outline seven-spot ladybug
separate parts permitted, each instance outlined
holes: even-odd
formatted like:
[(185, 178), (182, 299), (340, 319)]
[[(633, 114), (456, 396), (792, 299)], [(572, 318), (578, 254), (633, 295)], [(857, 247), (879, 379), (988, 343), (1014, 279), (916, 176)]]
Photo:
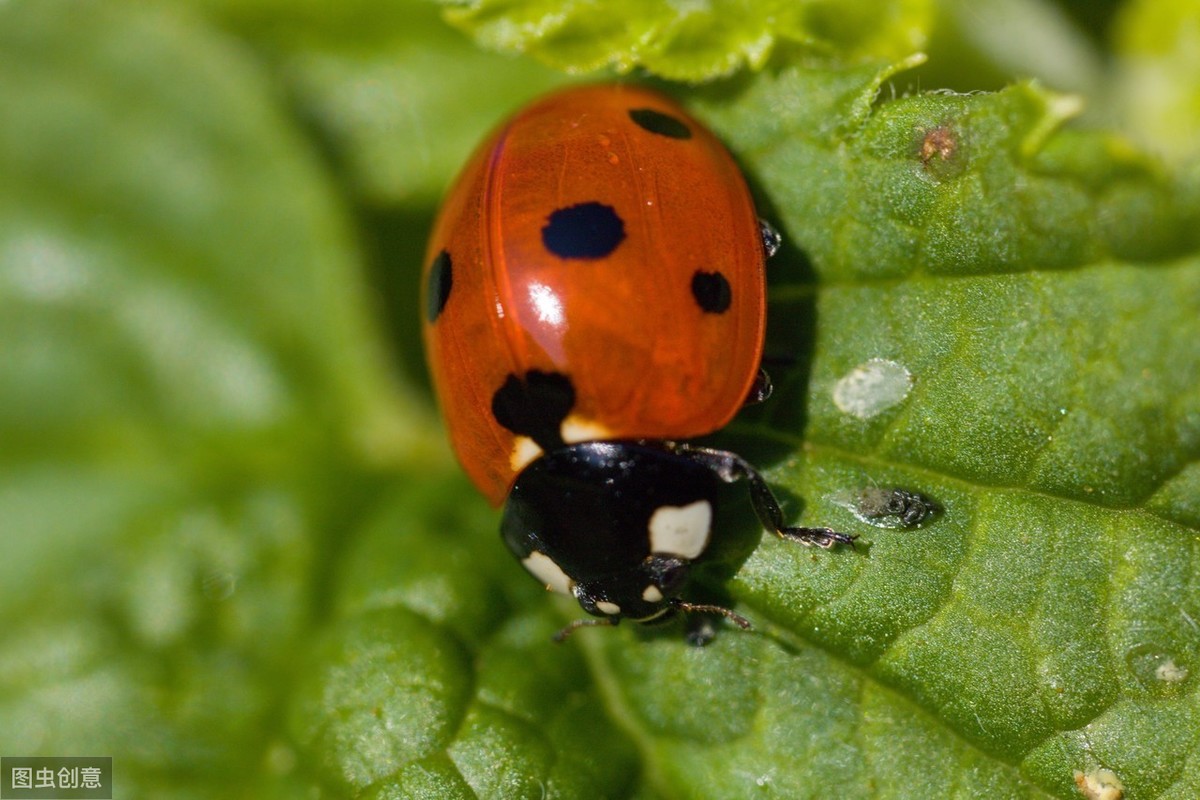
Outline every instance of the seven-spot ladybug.
[(608, 85), (568, 89), (539, 100), (502, 125), (472, 157), (449, 194), (434, 227), (423, 274), (426, 354), (454, 449), (475, 484), (495, 506), (507, 499), (502, 521), (502, 537), (517, 558), (547, 588), (574, 596), (593, 618), (572, 623), (558, 638), (583, 625), (659, 621), (679, 611), (713, 611), (747, 628), (750, 623), (727, 609), (684, 600), (690, 568), (706, 559), (719, 485), (745, 480), (761, 521), (780, 537), (826, 548), (855, 538), (829, 529), (785, 526), (780, 507), (757, 470), (736, 454), (681, 442), (722, 428), (748, 400), (763, 399), (770, 388), (760, 368), (765, 320), (764, 260), (779, 245), (778, 235), (758, 220), (747, 185), (730, 155), (714, 137), (667, 97), (630, 85)]

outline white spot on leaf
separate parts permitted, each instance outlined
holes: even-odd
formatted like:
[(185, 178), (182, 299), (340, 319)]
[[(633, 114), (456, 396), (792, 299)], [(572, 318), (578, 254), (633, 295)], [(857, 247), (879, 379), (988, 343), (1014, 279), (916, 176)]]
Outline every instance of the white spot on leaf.
[(1125, 787), (1113, 771), (1103, 768), (1095, 768), (1086, 773), (1078, 770), (1074, 771), (1073, 776), (1076, 785), (1081, 795), (1089, 800), (1122, 800)]
[(1179, 683), (1185, 680), (1189, 674), (1187, 668), (1179, 665), (1172, 658), (1168, 658), (1158, 665), (1155, 670), (1155, 677), (1159, 680), (1168, 683)]
[(895, 361), (873, 358), (855, 367), (836, 382), (832, 393), (833, 401), (839, 410), (860, 419), (869, 419), (898, 404), (906, 398), (911, 390), (913, 378), (907, 368)]

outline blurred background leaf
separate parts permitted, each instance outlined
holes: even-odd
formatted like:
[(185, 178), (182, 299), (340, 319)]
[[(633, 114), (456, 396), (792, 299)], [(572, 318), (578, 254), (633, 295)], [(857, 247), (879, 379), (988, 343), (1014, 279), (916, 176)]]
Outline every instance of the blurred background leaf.
[(710, 3), (681, 4), (660, 0), (621, 0), (599, 3), (594, 0), (537, 1), (487, 0), (443, 0), (447, 19), (472, 35), (484, 46), (503, 52), (528, 53), (565, 72), (583, 73), (610, 66), (623, 73), (639, 67), (672, 80), (701, 81), (728, 74), (744, 66), (762, 67), (777, 47), (794, 52), (796, 56), (817, 62), (876, 61), (903, 57), (923, 47), (932, 18), (929, 0), (901, 0), (834, 2), (819, 0), (720, 0)]
[[(482, 0), (465, 4), (223, 0), (162, 4), (11, 1), (0, 6), (0, 652), (0, 753), (114, 756), (120, 797), (655, 798), (690, 797), (1083, 797), (1116, 780), (1127, 799), (1200, 796), (1196, 672), (1200, 667), (1200, 305), (1197, 50), (1200, 4), (1188, 2), (611, 3)], [(523, 101), (567, 79), (556, 69), (594, 79), (625, 71), (676, 93), (729, 144), (788, 243), (772, 267), (770, 349), (790, 359), (771, 403), (741, 418), (722, 439), (763, 465), (794, 516), (864, 535), (864, 553), (816, 553), (765, 540), (728, 587), (759, 628), (696, 651), (677, 632), (587, 631), (562, 648), (546, 639), (579, 609), (548, 602), (496, 541), (496, 518), (459, 474), (443, 441), (421, 363), (414, 284), (438, 196), (484, 132)], [(899, 484), (931, 493), (946, 511), (918, 531), (874, 529), (853, 515), (854, 491)]]

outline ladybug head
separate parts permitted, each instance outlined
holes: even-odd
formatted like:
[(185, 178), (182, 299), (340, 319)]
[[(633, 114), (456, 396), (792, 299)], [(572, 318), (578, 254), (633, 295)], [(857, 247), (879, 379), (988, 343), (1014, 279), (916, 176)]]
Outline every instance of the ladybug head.
[(710, 540), (719, 479), (709, 467), (652, 441), (600, 441), (567, 445), (545, 454), (527, 466), (517, 479), (505, 506), (501, 535), (514, 555), (547, 588), (574, 596), (586, 612), (602, 619), (578, 624), (613, 624), (623, 618), (649, 623), (665, 620), (680, 610), (716, 611), (739, 621), (732, 612), (688, 603), (679, 597), (687, 587), (690, 568), (705, 557)]

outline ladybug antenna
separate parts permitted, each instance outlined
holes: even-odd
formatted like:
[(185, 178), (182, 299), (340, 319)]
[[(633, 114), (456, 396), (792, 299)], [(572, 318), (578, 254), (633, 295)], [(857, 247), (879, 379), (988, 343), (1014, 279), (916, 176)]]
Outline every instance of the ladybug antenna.
[(555, 633), (552, 638), (556, 642), (560, 643), (564, 641), (577, 629), (586, 627), (613, 626), (617, 625), (618, 619), (614, 617), (581, 619), (575, 620)]
[(676, 598), (672, 602), (672, 606), (679, 611), (694, 613), (714, 613), (722, 616), (736, 624), (740, 629), (747, 630), (752, 628), (751, 622), (747, 619), (727, 608), (721, 606), (705, 604), (693, 604)]

